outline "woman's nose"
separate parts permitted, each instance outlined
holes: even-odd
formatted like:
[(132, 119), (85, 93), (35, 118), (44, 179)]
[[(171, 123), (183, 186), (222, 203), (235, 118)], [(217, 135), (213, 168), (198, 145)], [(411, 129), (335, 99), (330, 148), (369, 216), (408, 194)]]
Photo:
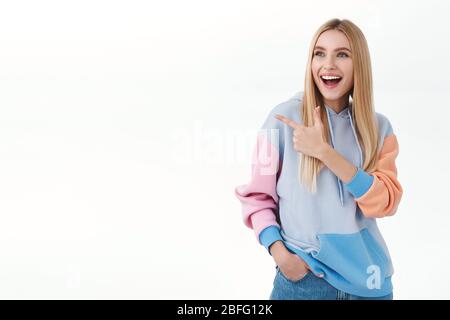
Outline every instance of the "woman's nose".
[(333, 69), (337, 68), (335, 66), (335, 62), (334, 57), (331, 56), (331, 55), (326, 58), (325, 65), (328, 68)]
[(325, 71), (332, 71), (336, 70), (336, 67), (332, 66), (334, 67), (331, 67), (327, 66), (329, 67), (325, 67), (324, 66), (323, 71), (327, 72)]

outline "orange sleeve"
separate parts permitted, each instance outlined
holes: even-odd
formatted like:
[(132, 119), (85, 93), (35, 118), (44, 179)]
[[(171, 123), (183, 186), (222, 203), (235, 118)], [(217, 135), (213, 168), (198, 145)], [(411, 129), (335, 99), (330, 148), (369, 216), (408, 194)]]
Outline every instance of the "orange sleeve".
[(402, 196), (403, 190), (401, 185), (397, 178), (397, 170), (395, 162), (399, 152), (399, 147), (396, 135), (392, 133), (384, 139), (384, 143), (380, 152), (378, 165), (375, 171), (370, 173), (373, 177), (373, 181), (366, 193), (355, 199), (363, 214), (367, 217), (379, 218), (394, 215), (396, 212)]

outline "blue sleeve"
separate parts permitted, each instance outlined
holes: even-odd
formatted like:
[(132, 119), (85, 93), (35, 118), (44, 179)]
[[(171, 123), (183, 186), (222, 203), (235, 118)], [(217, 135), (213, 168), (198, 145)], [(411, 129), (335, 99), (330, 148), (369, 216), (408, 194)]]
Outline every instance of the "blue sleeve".
[(347, 183), (344, 183), (344, 184), (351, 194), (356, 198), (358, 198), (365, 194), (370, 188), (373, 182), (374, 178), (374, 177), (362, 169), (358, 167), (357, 169), (358, 169), (352, 180)]
[(271, 225), (273, 226), (269, 226), (262, 230), (262, 231), (259, 236), (260, 243), (264, 246), (269, 253), (270, 255), (269, 247), (270, 249), (270, 245), (279, 240), (283, 241), (282, 237), (281, 236), (279, 227), (275, 226)]

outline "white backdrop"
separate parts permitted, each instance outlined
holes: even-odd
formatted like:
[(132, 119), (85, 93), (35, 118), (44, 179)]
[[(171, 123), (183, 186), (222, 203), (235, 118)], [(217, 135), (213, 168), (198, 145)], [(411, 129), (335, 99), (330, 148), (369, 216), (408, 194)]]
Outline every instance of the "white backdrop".
[(0, 1), (0, 298), (7, 299), (268, 299), (275, 274), (274, 262), (241, 219), (241, 205), (234, 195), (234, 186), (249, 182), (252, 137), (271, 109), (302, 89), (308, 48), (314, 32), (324, 22), (333, 17), (350, 19), (362, 29), (370, 46), (374, 78), (375, 109), (389, 117), (399, 141), (398, 173), (405, 192), (396, 216), (379, 220), (380, 228), (390, 249), (396, 272), (393, 278), (395, 299), (448, 299), (450, 282), (447, 272), (450, 261), (448, 246), (450, 214), (446, 189), (449, 179), (449, 93), (450, 74), (448, 13), (450, 6), (446, 1), (200, 1), (106, 1), (94, 0), (62, 1)]

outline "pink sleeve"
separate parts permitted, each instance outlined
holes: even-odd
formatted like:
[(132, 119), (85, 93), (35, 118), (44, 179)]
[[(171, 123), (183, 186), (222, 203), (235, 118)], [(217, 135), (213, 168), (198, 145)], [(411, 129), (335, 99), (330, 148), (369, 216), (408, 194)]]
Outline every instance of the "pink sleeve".
[(267, 136), (267, 132), (272, 131), (271, 134), (276, 130), (275, 134), (279, 134), (277, 129), (271, 130), (261, 130), (258, 135), (257, 141), (252, 158), (252, 169), (251, 178), (248, 184), (242, 185), (235, 188), (235, 194), (242, 204), (242, 216), (244, 224), (248, 227), (254, 230), (256, 238), (259, 240), (259, 235), (264, 228), (273, 225), (279, 227), (274, 210), (278, 207), (278, 196), (276, 192), (277, 175), (280, 168), (278, 146), (278, 139), (274, 139), (272, 144)]

